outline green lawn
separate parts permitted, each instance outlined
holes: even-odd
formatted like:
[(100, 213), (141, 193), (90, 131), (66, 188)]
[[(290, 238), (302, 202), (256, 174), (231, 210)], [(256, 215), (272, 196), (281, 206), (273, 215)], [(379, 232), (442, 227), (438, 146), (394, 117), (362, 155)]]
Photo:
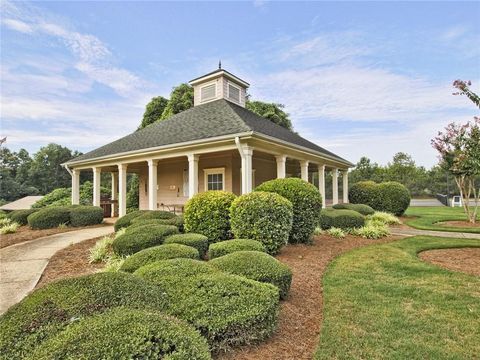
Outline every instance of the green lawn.
[[(451, 207), (439, 206), (441, 207), (409, 207), (404, 215), (410, 216), (414, 216), (416, 217), (405, 221), (407, 225), (418, 229), (457, 232), (461, 232), (480, 233), (480, 227), (475, 228), (443, 226), (435, 223), (444, 221), (455, 220), (468, 220), (462, 208), (458, 207), (453, 208)], [(478, 214), (477, 219), (480, 219), (480, 214)]]
[(389, 244), (375, 245), (352, 251), (336, 259), (329, 267), (323, 279), (324, 291), (324, 319), (315, 359), (477, 359), (480, 351), (480, 278), (446, 270), (419, 260), (416, 255), (420, 250), (455, 247), (480, 247), (480, 240), (454, 239), (418, 236), (401, 240)]

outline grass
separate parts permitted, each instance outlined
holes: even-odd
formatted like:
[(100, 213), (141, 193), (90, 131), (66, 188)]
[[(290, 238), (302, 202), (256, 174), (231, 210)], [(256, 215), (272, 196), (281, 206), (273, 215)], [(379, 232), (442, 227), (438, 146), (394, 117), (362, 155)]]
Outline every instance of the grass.
[[(480, 227), (473, 228), (471, 227), (443, 226), (437, 223), (445, 221), (466, 221), (467, 217), (464, 213), (463, 208), (459, 207), (454, 208), (442, 206), (440, 207), (409, 207), (406, 212), (405, 215), (413, 217), (405, 221), (407, 225), (418, 229), (440, 231), (459, 232), (480, 233)], [(480, 214), (478, 214), (477, 219), (480, 220)]]
[(315, 359), (474, 359), (480, 352), (480, 300), (480, 278), (446, 270), (419, 260), (416, 253), (429, 249), (461, 247), (480, 247), (480, 240), (442, 238), (418, 236), (386, 244), (374, 245), (349, 252), (333, 261), (329, 267), (323, 279), (324, 293), (324, 321)]

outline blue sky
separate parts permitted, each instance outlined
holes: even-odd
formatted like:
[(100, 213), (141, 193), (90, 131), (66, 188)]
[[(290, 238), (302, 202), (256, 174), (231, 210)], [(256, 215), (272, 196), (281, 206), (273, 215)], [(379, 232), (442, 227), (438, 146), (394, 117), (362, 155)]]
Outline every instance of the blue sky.
[(283, 103), (291, 116), (295, 130), (305, 137), (355, 162), (363, 155), (385, 165), (398, 150), (410, 153), (419, 164), (429, 167), (437, 162), (429, 140), (450, 121), (469, 121), (479, 111), (466, 98), (452, 95), (452, 81), (458, 78), (472, 80), (474, 90), (480, 91), (480, 2), (178, 2), (1, 2), (1, 136), (7, 136), (7, 146), (13, 149), (25, 148), (33, 152), (51, 141), (85, 152), (129, 133), (138, 126), (146, 104), (153, 95), (168, 96), (172, 87), (215, 69), (220, 58), (224, 67), (250, 83), (250, 93), (254, 99)]

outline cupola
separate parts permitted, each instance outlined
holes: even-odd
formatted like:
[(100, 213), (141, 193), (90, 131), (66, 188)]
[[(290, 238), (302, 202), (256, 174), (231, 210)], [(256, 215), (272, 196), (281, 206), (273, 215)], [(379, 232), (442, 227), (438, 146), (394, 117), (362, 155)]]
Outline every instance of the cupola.
[(245, 108), (246, 92), (250, 84), (222, 68), (220, 62), (217, 70), (192, 80), (188, 83), (194, 88), (194, 106), (195, 106), (220, 99), (224, 99), (234, 103)]

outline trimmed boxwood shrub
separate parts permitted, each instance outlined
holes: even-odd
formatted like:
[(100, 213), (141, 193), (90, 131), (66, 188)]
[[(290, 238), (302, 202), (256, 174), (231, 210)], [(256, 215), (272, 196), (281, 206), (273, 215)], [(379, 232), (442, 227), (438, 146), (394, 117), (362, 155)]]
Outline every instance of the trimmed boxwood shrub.
[(44, 229), (53, 228), (57, 227), (62, 224), (70, 224), (70, 213), (71, 209), (67, 207), (49, 207), (40, 210), (29, 215), (27, 219), (29, 226), (33, 229)]
[(364, 216), (357, 212), (353, 210), (339, 209), (327, 209), (322, 212), (320, 218), (320, 227), (325, 230), (332, 228), (349, 229), (358, 228), (364, 226), (365, 222)]
[(40, 210), (38, 209), (26, 209), (24, 210), (16, 210), (11, 212), (8, 216), (12, 221), (17, 223), (21, 225), (27, 225), (28, 223), (28, 219), (27, 221), (28, 216)]
[(138, 252), (129, 257), (125, 260), (120, 268), (121, 271), (132, 272), (143, 266), (157, 261), (178, 258), (186, 258), (199, 259), (199, 253), (197, 249), (189, 246), (178, 244), (165, 244), (145, 249)]
[(148, 210), (143, 212), (140, 216), (134, 218), (132, 221), (133, 222), (141, 220), (149, 220), (153, 219), (166, 220), (175, 218), (176, 215), (171, 212), (166, 211), (154, 210)]
[(23, 358), (34, 350), (40, 343), (57, 334), (74, 321), (93, 314), (103, 312), (113, 307), (126, 306), (142, 309), (147, 307), (159, 310), (164, 309), (167, 301), (162, 289), (156, 285), (149, 283), (138, 277), (127, 273), (99, 273), (92, 275), (67, 279), (52, 283), (35, 291), (10, 309), (0, 318), (0, 352), (5, 359), (14, 359)]
[(338, 204), (332, 205), (333, 209), (342, 209), (353, 210), (365, 216), (374, 214), (375, 210), (371, 207), (367, 205), (363, 204), (362, 204), (361, 204), (341, 203), (343, 204)]
[(267, 181), (256, 188), (255, 191), (260, 191), (273, 192), (278, 194), (289, 200), (292, 204), (293, 208), (293, 223), (289, 238), (289, 243), (307, 243), (311, 241), (311, 237), (318, 222), (319, 215), (322, 208), (322, 198), (318, 189), (313, 185), (299, 178), (287, 178), (283, 179), (278, 179)]
[(76, 227), (86, 226), (91, 225), (99, 224), (103, 222), (103, 210), (101, 207), (91, 206), (78, 206), (70, 208), (70, 225)]
[(216, 243), (209, 246), (208, 251), (208, 255), (209, 259), (213, 259), (222, 256), (235, 252), (240, 251), (255, 251), (266, 252), (265, 245), (259, 241), (254, 240), (250, 239), (233, 239)]
[(132, 220), (148, 212), (147, 210), (137, 210), (127, 214), (120, 218), (115, 222), (114, 227), (115, 232), (116, 232), (121, 229), (127, 227), (131, 224)]
[(232, 193), (224, 191), (209, 191), (197, 194), (186, 202), (184, 214), (184, 222), (185, 232), (190, 232), (202, 234), (208, 237), (210, 243), (212, 243), (231, 238), (230, 223), (230, 206), (236, 196)]
[(157, 312), (139, 310), (120, 307), (82, 320), (74, 323), (58, 335), (42, 344), (29, 358), (33, 360), (62, 359), (147, 359), (211, 359), (211, 357), (206, 340), (190, 325), (176, 318)]
[(259, 191), (243, 195), (234, 200), (231, 206), (231, 221), (232, 231), (236, 238), (245, 238), (257, 240), (263, 243), (268, 253), (275, 254), (279, 252), (280, 248), (288, 242), (289, 235), (292, 228), (292, 205), (290, 201), (275, 193)]
[(201, 258), (205, 258), (207, 251), (209, 246), (207, 237), (201, 234), (191, 233), (184, 234), (177, 234), (169, 236), (165, 239), (164, 244), (180, 244), (190, 246), (198, 250), (199, 254)]
[(253, 251), (238, 251), (209, 261), (209, 264), (222, 271), (237, 275), (243, 276), (249, 279), (272, 284), (279, 288), (280, 292), (280, 298), (283, 299), (287, 296), (292, 280), (292, 272), (288, 266), (282, 263), (273, 257), (263, 252)]
[(171, 225), (145, 225), (130, 229), (126, 229), (125, 233), (115, 238), (112, 244), (112, 248), (115, 254), (122, 256), (130, 255), (147, 248), (162, 244), (165, 238), (170, 235), (178, 233), (178, 228)]
[(410, 194), (407, 188), (403, 185), (395, 181), (388, 182), (376, 183), (372, 181), (362, 181), (353, 185), (349, 191), (349, 199), (351, 203), (358, 203), (370, 205), (374, 210), (392, 213), (397, 216), (401, 216), (407, 209), (410, 203)]
[(156, 270), (150, 271), (139, 271), (135, 273), (165, 289), (169, 302), (166, 312), (187, 321), (195, 326), (207, 340), (214, 351), (225, 350), (232, 346), (263, 340), (272, 334), (276, 327), (278, 314), (279, 292), (277, 288), (270, 284), (262, 283), (241, 277), (220, 272), (189, 277), (179, 276), (158, 276)]
[(159, 261), (144, 266), (136, 270), (134, 274), (142, 277), (146, 280), (153, 282), (157, 282), (162, 281), (169, 277), (189, 278), (194, 276), (210, 274), (218, 272), (214, 267), (210, 266), (208, 262), (187, 258), (178, 258)]

